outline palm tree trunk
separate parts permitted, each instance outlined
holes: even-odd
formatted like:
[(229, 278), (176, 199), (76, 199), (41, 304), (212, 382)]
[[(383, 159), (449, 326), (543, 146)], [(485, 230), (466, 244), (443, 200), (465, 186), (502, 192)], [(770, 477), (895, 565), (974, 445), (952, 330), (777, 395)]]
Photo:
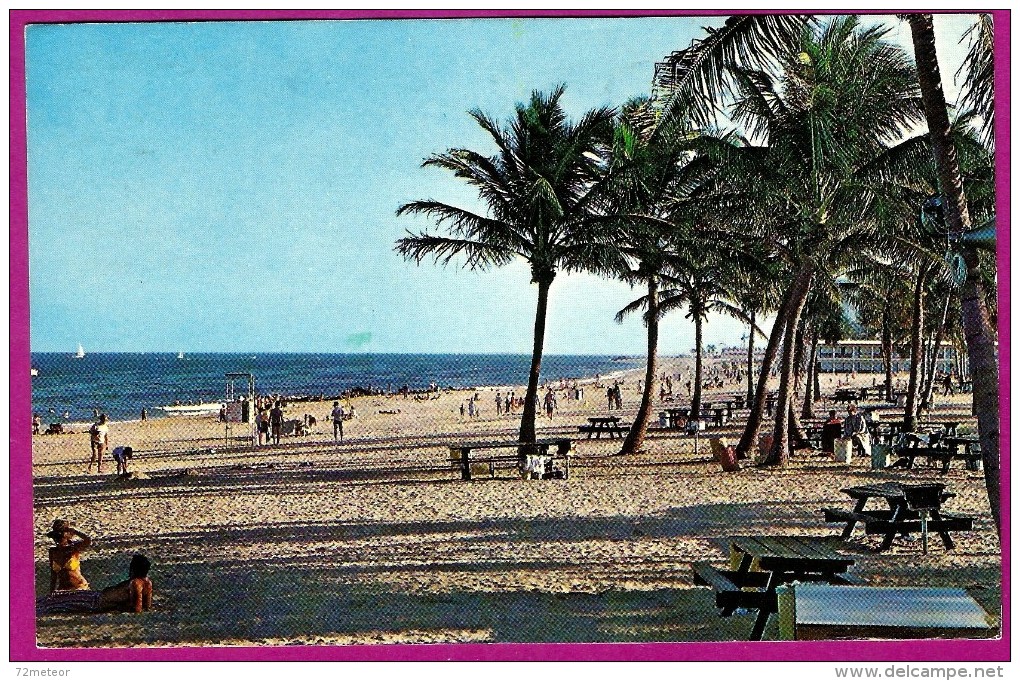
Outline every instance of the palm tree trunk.
[(818, 378), (816, 364), (818, 341), (818, 331), (813, 331), (811, 336), (810, 345), (810, 349), (808, 353), (808, 361), (807, 374), (808, 378), (806, 383), (804, 401), (801, 413), (801, 418), (806, 419), (814, 419), (813, 404), (816, 398), (816, 394)]
[(946, 298), (940, 323), (932, 341), (932, 357), (929, 363), (925, 386), (922, 392), (923, 398), (922, 403), (931, 404), (935, 385), (935, 379), (939, 366), (939, 357), (946, 330), (948, 317), (948, 312), (951, 301), (951, 295)]
[(788, 289), (783, 302), (778, 311), (761, 364), (752, 407), (746, 426), (736, 450), (739, 457), (744, 458), (751, 451), (758, 439), (764, 415), (765, 397), (769, 375), (777, 354), (781, 338), (786, 324), (791, 301), (802, 277), (806, 276), (810, 279), (811, 273), (802, 267)]
[(921, 370), (921, 359), (922, 331), (924, 323), (924, 287), (929, 268), (925, 265), (920, 265), (918, 271), (913, 299), (912, 314), (910, 368), (904, 415), (904, 427), (906, 431), (911, 432), (916, 428), (918, 412), (918, 380)]
[(805, 368), (804, 364), (805, 358), (805, 344), (804, 321), (803, 316), (795, 333), (795, 344), (793, 361), (794, 381), (794, 390), (799, 392), (803, 386), (803, 382), (805, 379)]
[[(1000, 430), (998, 357), (995, 346), (996, 334), (990, 323), (978, 270), (979, 264), (976, 250), (965, 247), (963, 254), (969, 272), (961, 293), (963, 323), (974, 389), (973, 398), (978, 424), (986, 484), (991, 510), (997, 529), (1001, 534), (999, 439)], [(971, 227), (956, 150), (951, 141), (948, 115), (937, 58), (932, 14), (911, 14), (909, 18), (922, 100), (929, 129), (949, 230), (958, 237)]]
[(889, 319), (889, 310), (887, 305), (883, 313), (881, 349), (885, 373), (885, 397), (887, 401), (891, 401), (893, 396), (892, 347), (892, 342), (891, 323)]
[(700, 301), (691, 306), (695, 325), (695, 366), (694, 387), (692, 396), (691, 417), (692, 420), (697, 420), (701, 418), (700, 410), (701, 406), (702, 384), (702, 372), (703, 368), (702, 363), (703, 322)]
[(747, 405), (748, 409), (753, 409), (754, 391), (753, 369), (754, 345), (754, 338), (756, 323), (756, 312), (752, 310), (749, 316), (751, 324), (748, 340), (747, 363)]
[(534, 443), (536, 439), (535, 424), (536, 420), (538, 388), (543, 350), (549, 292), (552, 281), (552, 276), (538, 280), (538, 297), (534, 330), (533, 352), (528, 384), (522, 415), (519, 438), (521, 443)]
[(770, 453), (762, 464), (768, 466), (784, 466), (788, 460), (790, 444), (789, 426), (793, 389), (793, 364), (796, 332), (810, 289), (810, 284), (814, 271), (813, 264), (809, 262), (802, 266), (802, 271), (807, 270), (807, 277), (798, 277), (798, 286), (791, 301), (790, 314), (786, 324), (779, 390), (777, 399), (772, 448)]
[(651, 415), (657, 380), (657, 349), (659, 316), (658, 293), (658, 280), (653, 275), (648, 282), (647, 339), (647, 359), (645, 381), (641, 402), (633, 424), (621, 448), (620, 454), (630, 454), (640, 451), (646, 434)]

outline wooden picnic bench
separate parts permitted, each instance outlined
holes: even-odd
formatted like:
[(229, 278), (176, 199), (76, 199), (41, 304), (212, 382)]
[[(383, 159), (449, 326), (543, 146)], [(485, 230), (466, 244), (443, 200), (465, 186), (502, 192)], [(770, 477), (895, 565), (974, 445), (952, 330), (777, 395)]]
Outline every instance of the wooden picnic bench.
[(739, 609), (757, 611), (757, 616), (748, 640), (761, 640), (769, 617), (777, 611), (776, 587), (794, 581), (806, 582), (815, 581), (836, 584), (851, 584), (856, 581), (845, 573), (854, 560), (836, 554), (813, 538), (786, 536), (734, 537), (730, 539), (731, 561), (736, 569), (718, 570), (705, 560), (693, 564), (695, 583), (712, 587), (716, 595), (715, 602), (721, 616), (730, 616)]
[[(863, 524), (866, 535), (883, 535), (883, 540), (877, 551), (883, 551), (890, 548), (897, 534), (904, 536), (922, 530), (922, 522), (919, 513), (909, 510), (903, 484), (898, 483), (882, 483), (846, 488), (841, 490), (854, 501), (853, 509), (822, 508), (826, 523), (846, 523), (840, 535), (845, 540), (849, 539), (858, 523)], [(929, 530), (938, 533), (946, 549), (955, 548), (949, 531), (970, 531), (973, 527), (973, 517), (941, 512), (941, 504), (957, 495), (951, 492), (939, 490), (939, 504), (931, 512), (932, 520), (926, 523)], [(866, 510), (867, 505), (870, 499), (883, 499), (888, 508), (875, 510)]]
[(832, 399), (835, 404), (844, 403), (852, 403), (858, 401), (859, 395), (858, 391), (854, 389), (838, 389), (834, 393)]
[(684, 408), (672, 408), (665, 410), (668, 414), (668, 427), (672, 429), (680, 429), (685, 427), (687, 422), (690, 417), (690, 410), (689, 406)]
[(630, 427), (630, 424), (621, 424), (619, 417), (611, 416), (609, 417), (588, 417), (588, 425), (582, 425), (578, 427), (579, 432), (587, 434), (588, 438), (600, 439), (602, 434), (606, 433), (611, 439), (616, 438), (622, 438)]
[(965, 590), (957, 588), (844, 586), (809, 583), (784, 586), (777, 589), (780, 638), (786, 640), (893, 639), (971, 638), (985, 635), (990, 628), (987, 613)]
[(913, 469), (917, 457), (926, 458), (928, 463), (941, 463), (941, 475), (947, 473), (952, 461), (957, 460), (964, 461), (969, 470), (979, 470), (979, 464), (982, 460), (978, 437), (962, 436), (954, 436), (944, 437), (940, 431), (930, 435), (929, 445), (925, 445), (917, 435), (910, 434), (907, 439), (907, 443), (895, 449), (893, 453), (899, 457), (891, 466)]
[[(494, 478), (497, 464), (514, 464), (524, 472), (528, 456), (537, 456), (547, 458), (550, 464), (560, 458), (563, 462), (563, 479), (569, 478), (569, 457), (572, 446), (572, 440), (565, 438), (538, 439), (534, 444), (514, 441), (496, 442), (492, 441), (449, 444), (451, 465), (460, 469), (462, 480), (472, 480), (472, 465), (478, 464), (487, 465), (490, 476)], [(505, 455), (487, 454), (483, 456), (472, 456), (473, 452), (498, 449), (514, 449), (516, 453)], [(533, 450), (532, 454), (520, 453), (529, 449)]]

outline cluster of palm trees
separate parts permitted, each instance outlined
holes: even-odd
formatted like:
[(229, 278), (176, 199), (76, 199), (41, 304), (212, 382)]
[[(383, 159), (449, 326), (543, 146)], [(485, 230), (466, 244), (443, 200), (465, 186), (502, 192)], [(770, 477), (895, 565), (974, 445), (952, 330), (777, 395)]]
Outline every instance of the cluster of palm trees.
[[(422, 214), (446, 229), (446, 234), (410, 233), (396, 243), (397, 253), (419, 262), (430, 256), (443, 264), (460, 255), (472, 269), (500, 266), (520, 257), (529, 264), (538, 291), (532, 362), (520, 431), (521, 442), (533, 442), (549, 289), (559, 272), (586, 271), (640, 285), (643, 294), (616, 316), (642, 312), (648, 335), (648, 357), (642, 402), (621, 454), (641, 450), (656, 393), (658, 322), (668, 312), (681, 308), (695, 325), (695, 371), (692, 410), (701, 405), (702, 327), (709, 312), (726, 313), (748, 324), (748, 393), (753, 408), (737, 451), (746, 455), (760, 439), (767, 381), (775, 365), (780, 381), (770, 450), (760, 463), (782, 466), (815, 397), (814, 357), (819, 343), (837, 340), (847, 333), (846, 309), (852, 306), (861, 325), (880, 336), (889, 367), (894, 344), (908, 342), (899, 330), (909, 329), (912, 366), (905, 418), (910, 422), (931, 392), (937, 350), (945, 337), (966, 337), (990, 501), (998, 523), (998, 379), (994, 329), (988, 314), (989, 275), (994, 278), (994, 263), (963, 247), (966, 275), (960, 288), (951, 286), (946, 244), (970, 229), (970, 215), (994, 214), (992, 103), (987, 68), (991, 27), (983, 18), (973, 31), (965, 100), (973, 108), (951, 118), (941, 90), (930, 15), (903, 16), (911, 27), (917, 60), (888, 40), (888, 29), (862, 25), (858, 17), (737, 16), (678, 54), (671, 96), (656, 106), (647, 98), (589, 111), (572, 122), (560, 106), (564, 87), (533, 95), (504, 126), (477, 110), (470, 113), (497, 146), (492, 156), (457, 148), (428, 158), (423, 165), (444, 168), (474, 187), (486, 208), (483, 214), (429, 199), (401, 205), (397, 214)], [(776, 316), (760, 367), (751, 367), (759, 319)]]

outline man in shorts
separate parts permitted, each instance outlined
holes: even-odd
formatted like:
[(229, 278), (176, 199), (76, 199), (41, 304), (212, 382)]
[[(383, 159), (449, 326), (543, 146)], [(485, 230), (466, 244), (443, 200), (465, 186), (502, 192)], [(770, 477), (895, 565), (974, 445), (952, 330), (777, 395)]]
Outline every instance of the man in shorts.
[(283, 412), (279, 402), (277, 401), (270, 412), (270, 425), (274, 444), (279, 445), (283, 427)]
[(331, 414), (331, 418), (333, 423), (334, 439), (336, 441), (343, 441), (343, 422), (345, 415), (343, 407), (339, 404), (338, 400), (333, 403), (333, 408)]

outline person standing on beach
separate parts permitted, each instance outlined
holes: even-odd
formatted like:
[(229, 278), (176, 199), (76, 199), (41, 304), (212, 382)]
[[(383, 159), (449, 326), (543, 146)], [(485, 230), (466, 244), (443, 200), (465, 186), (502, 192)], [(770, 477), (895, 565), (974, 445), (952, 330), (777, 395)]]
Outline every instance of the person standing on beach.
[(556, 400), (555, 395), (551, 387), (549, 387), (544, 398), (545, 406), (547, 417), (551, 419), (556, 406)]
[(497, 417), (502, 415), (503, 408), (503, 404), (500, 392), (496, 392), (495, 401)]
[(107, 414), (99, 414), (99, 421), (94, 423), (90, 429), (90, 436), (91, 454), (88, 466), (88, 472), (90, 473), (93, 462), (96, 462), (97, 468), (97, 473), (101, 473), (102, 462), (102, 458), (109, 444), (109, 427), (107, 424)]
[(333, 408), (331, 413), (331, 417), (333, 424), (334, 439), (337, 443), (343, 440), (343, 432), (344, 410), (337, 400), (333, 404)]
[(258, 445), (268, 444), (269, 436), (269, 413), (266, 407), (262, 405), (256, 416), (256, 428), (258, 436)]
[(279, 445), (283, 427), (283, 411), (278, 400), (274, 405), (270, 413), (270, 423), (274, 444)]
[(606, 393), (608, 405), (608, 408), (610, 411), (614, 409), (615, 399), (615, 391), (613, 386), (609, 386)]

